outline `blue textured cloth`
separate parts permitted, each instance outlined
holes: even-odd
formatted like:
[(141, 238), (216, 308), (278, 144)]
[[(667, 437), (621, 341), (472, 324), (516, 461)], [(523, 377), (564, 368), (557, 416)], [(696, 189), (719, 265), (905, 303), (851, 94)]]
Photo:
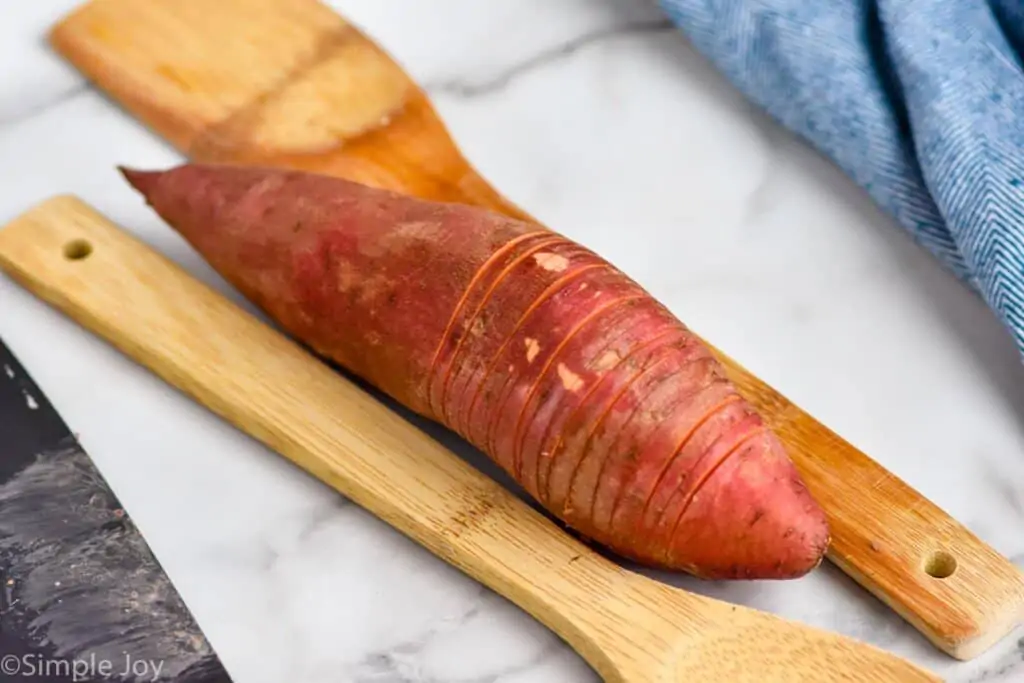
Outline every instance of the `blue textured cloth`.
[(829, 157), (924, 247), (984, 298), (1014, 336), (1019, 351), (1024, 354), (1024, 23), (1024, 0), (660, 0), (661, 6), (693, 44), (752, 101)]

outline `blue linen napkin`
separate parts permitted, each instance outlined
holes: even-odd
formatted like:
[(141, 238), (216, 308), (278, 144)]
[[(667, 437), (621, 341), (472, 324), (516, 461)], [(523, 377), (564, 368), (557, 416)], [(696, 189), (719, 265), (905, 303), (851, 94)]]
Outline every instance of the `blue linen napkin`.
[(1024, 0), (658, 0), (664, 11), (686, 36), (748, 98), (831, 159), (922, 245), (963, 281), (981, 295), (1014, 336), (1019, 352), (1024, 355), (1024, 28)]

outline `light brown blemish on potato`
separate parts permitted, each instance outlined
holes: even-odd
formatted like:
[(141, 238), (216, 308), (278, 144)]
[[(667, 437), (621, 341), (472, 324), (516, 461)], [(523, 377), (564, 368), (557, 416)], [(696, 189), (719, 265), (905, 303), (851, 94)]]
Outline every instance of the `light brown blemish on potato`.
[(478, 318), (474, 320), (469, 332), (474, 336), (478, 337), (483, 334), (484, 330), (484, 322)]
[(602, 371), (610, 369), (615, 366), (620, 359), (621, 358), (618, 352), (612, 349), (609, 349), (604, 352), (598, 360), (595, 366), (597, 370)]
[[(335, 267), (335, 281), (337, 285), (337, 291), (358, 299), (361, 304), (368, 304), (392, 291), (391, 281), (385, 275), (375, 275), (369, 278), (360, 278), (356, 270), (347, 261), (341, 261)], [(283, 282), (279, 287), (286, 287)]]
[(384, 257), (390, 254), (402, 254), (421, 245), (447, 241), (448, 237), (443, 230), (443, 226), (438, 221), (409, 221), (398, 225), (393, 229), (373, 240), (362, 240), (357, 247), (362, 255), (372, 258)]
[(546, 252), (542, 252), (534, 255), (535, 262), (543, 269), (553, 272), (560, 272), (565, 270), (569, 263), (566, 257), (556, 254)]
[(361, 282), (360, 295), (360, 302), (366, 304), (387, 294), (391, 289), (391, 284), (387, 277), (382, 275), (375, 275)]
[(526, 358), (528, 363), (532, 363), (540, 351), (540, 346), (537, 340), (532, 338), (528, 338), (524, 341), (526, 348)]
[(574, 393), (578, 391), (584, 384), (580, 376), (571, 371), (564, 363), (560, 363), (557, 368), (558, 375), (565, 389)]
[(432, 241), (441, 238), (445, 236), (443, 225), (440, 221), (411, 221), (400, 224), (394, 232), (395, 235), (404, 238), (427, 241)]
[(339, 260), (334, 266), (336, 280), (339, 293), (354, 293), (362, 304), (366, 304), (392, 291), (390, 279), (383, 275), (375, 275), (369, 278), (360, 278), (357, 269), (353, 267), (351, 263), (345, 260)]
[(354, 269), (348, 261), (337, 261), (336, 268), (335, 266), (338, 287), (341, 292), (347, 292), (358, 284), (359, 278), (355, 268)]

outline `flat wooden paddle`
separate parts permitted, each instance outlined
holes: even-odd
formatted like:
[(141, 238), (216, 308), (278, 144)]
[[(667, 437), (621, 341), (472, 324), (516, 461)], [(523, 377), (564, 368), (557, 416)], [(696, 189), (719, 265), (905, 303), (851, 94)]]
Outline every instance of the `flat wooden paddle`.
[(457, 457), (299, 346), (221, 296), (75, 198), (64, 196), (40, 204), (0, 231), (0, 266), (21, 284), (187, 394), (460, 569), (526, 610), (573, 646), (606, 681), (636, 683), (797, 683), (847, 681), (908, 682), (941, 680), (907, 662), (866, 644), (760, 612), (688, 593), (628, 571), (588, 549), (513, 494)]
[[(380, 47), (326, 6), (313, 0), (95, 0), (75, 11), (52, 30), (51, 43), (79, 70), (149, 126), (194, 160), (284, 166), (331, 174), (428, 198), (481, 205), (527, 219), (526, 214), (499, 195), (464, 159), (420, 88)], [(1024, 618), (1024, 577), (1012, 564), (929, 501), (725, 355), (720, 354), (736, 384), (783, 439), (813, 494), (827, 511), (833, 535), (829, 558), (952, 657), (971, 659), (1002, 638)]]

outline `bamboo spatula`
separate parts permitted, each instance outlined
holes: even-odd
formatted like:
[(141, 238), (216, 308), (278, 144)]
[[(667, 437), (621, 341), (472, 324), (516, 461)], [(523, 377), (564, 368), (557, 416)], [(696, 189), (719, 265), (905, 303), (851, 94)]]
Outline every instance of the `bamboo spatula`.
[(455, 566), (516, 603), (567, 641), (608, 683), (732, 683), (931, 682), (941, 680), (903, 660), (858, 641), (680, 590), (625, 570), (582, 545), (514, 495), (452, 454), (405, 420), (295, 344), (204, 285), (73, 197), (58, 197), (37, 206), (0, 231), (0, 266), (22, 285), (166, 380)]
[[(312, 0), (92, 0), (56, 25), (50, 39), (60, 53), (128, 110), (194, 160), (286, 166), (330, 174), (431, 199), (476, 204), (527, 219), (527, 215), (502, 197), (465, 161), (421, 89), (380, 47), (326, 6)], [(972, 658), (1003, 637), (1024, 618), (1024, 577), (1011, 563), (922, 496), (721, 352), (733, 381), (783, 439), (811, 491), (827, 511), (833, 536), (829, 558), (946, 652), (960, 659)]]

